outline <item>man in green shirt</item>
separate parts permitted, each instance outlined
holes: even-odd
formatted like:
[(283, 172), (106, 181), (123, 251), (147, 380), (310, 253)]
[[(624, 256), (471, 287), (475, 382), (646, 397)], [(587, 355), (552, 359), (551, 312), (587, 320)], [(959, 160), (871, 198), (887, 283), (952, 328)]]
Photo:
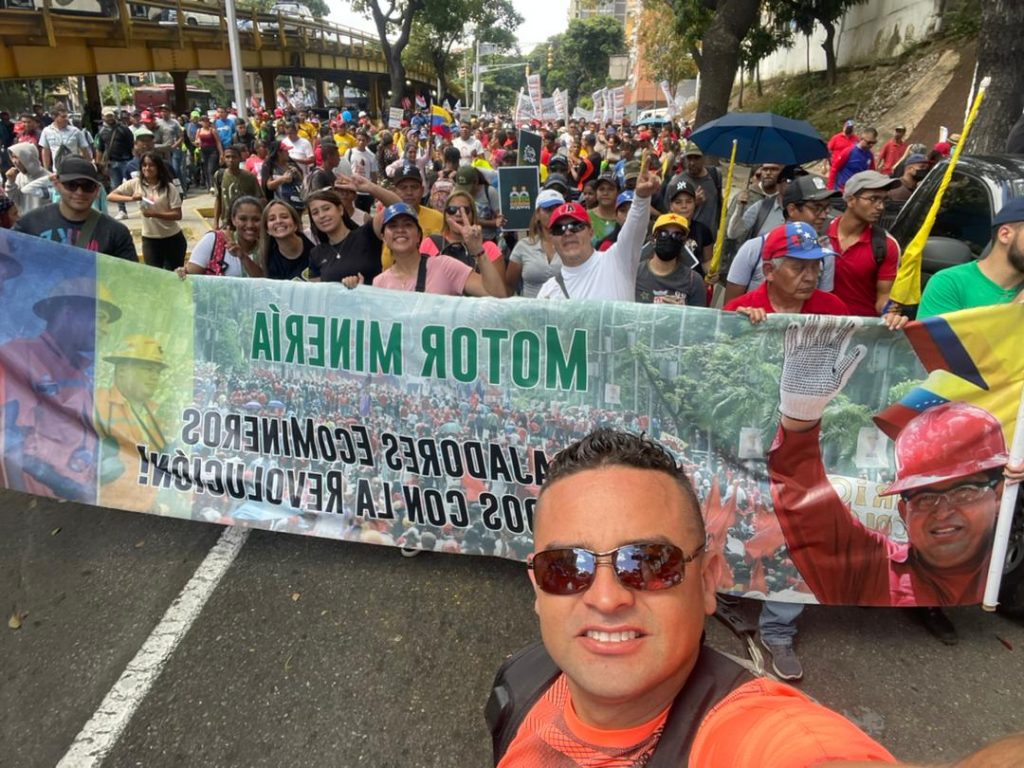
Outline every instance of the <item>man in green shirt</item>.
[(599, 243), (609, 236), (615, 228), (617, 223), (616, 214), (616, 200), (619, 190), (617, 178), (613, 172), (606, 172), (599, 176), (596, 183), (597, 207), (589, 210), (588, 214), (593, 232), (593, 241), (595, 245)]
[(918, 319), (969, 308), (1024, 301), (1024, 198), (1016, 198), (1007, 203), (993, 219), (993, 242), (989, 255), (980, 261), (975, 261), (942, 270), (930, 279), (924, 290), (917, 314)]
[(215, 194), (214, 217), (214, 229), (228, 223), (227, 219), (234, 200), (242, 196), (252, 196), (262, 200), (264, 196), (257, 177), (240, 166), (241, 154), (239, 147), (232, 145), (224, 149), (224, 159), (225, 167), (217, 171), (214, 177)]

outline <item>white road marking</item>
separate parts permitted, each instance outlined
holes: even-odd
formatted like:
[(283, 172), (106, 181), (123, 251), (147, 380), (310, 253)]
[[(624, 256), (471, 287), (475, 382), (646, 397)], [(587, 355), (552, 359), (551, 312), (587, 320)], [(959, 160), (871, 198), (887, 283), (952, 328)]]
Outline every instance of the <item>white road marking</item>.
[(178, 644), (187, 632), (248, 538), (249, 529), (228, 526), (208, 554), (92, 716), (82, 729), (56, 768), (97, 768), (113, 748)]

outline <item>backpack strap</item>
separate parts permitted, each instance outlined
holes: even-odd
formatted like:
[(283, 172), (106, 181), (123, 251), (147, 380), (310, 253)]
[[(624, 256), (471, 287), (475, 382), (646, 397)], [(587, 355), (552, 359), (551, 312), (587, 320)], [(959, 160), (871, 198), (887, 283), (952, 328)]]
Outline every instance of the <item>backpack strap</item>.
[(688, 765), (691, 748), (705, 716), (712, 708), (736, 688), (754, 679), (745, 669), (723, 655), (702, 644), (697, 661), (685, 685), (672, 704), (661, 736), (646, 768), (677, 768)]
[(775, 195), (770, 195), (759, 201), (754, 223), (750, 231), (748, 231), (746, 239), (750, 239), (759, 235), (760, 231), (770, 214), (773, 208), (775, 199)]
[(571, 298), (567, 290), (565, 282), (561, 272), (560, 272), (554, 276), (554, 278), (562, 291), (566, 299), (570, 299)]
[[(676, 697), (670, 709), (661, 736), (645, 768), (677, 768), (687, 765), (692, 745), (706, 713), (736, 688), (754, 679), (743, 667), (725, 656), (702, 644), (696, 663), (685, 685)], [(561, 673), (541, 642), (535, 642), (509, 657), (498, 670), (485, 710), (485, 716), (492, 738), (494, 765), (500, 762), (529, 712)]]
[(485, 718), (492, 736), (494, 763), (496, 766), (507, 750), (526, 716), (543, 694), (559, 676), (560, 670), (548, 654), (542, 643), (538, 641), (520, 650), (508, 658), (499, 669), (496, 675), (490, 696), (485, 707)]
[(887, 255), (887, 231), (881, 226), (875, 224), (871, 226), (871, 243), (875, 261), (876, 267), (880, 268), (884, 262)]
[(93, 208), (90, 208), (86, 219), (77, 236), (75, 243), (77, 247), (88, 249), (88, 245), (92, 237), (101, 218), (101, 214)]
[(415, 292), (424, 293), (427, 273), (427, 257), (421, 254), (420, 262), (419, 263), (415, 288)]

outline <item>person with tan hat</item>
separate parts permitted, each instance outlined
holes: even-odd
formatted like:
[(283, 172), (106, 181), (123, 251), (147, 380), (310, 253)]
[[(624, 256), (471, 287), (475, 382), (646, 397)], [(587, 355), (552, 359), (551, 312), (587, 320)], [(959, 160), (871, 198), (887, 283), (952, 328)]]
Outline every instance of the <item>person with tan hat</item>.
[(34, 303), (33, 313), (45, 322), (45, 329), (37, 337), (11, 340), (0, 348), (0, 368), (3, 372), (4, 456), (2, 478), (5, 487), (47, 497), (57, 497), (90, 503), (95, 499), (97, 439), (92, 425), (93, 381), (90, 370), (95, 344), (97, 320), (117, 321), (121, 311), (97, 292), (97, 282), (91, 277), (66, 278), (57, 283), (47, 296)]
[(163, 452), (169, 442), (161, 429), (156, 414), (158, 406), (154, 398), (167, 365), (163, 347), (155, 337), (139, 334), (126, 336), (117, 353), (107, 356), (103, 359), (114, 366), (112, 386), (96, 390), (95, 421), (101, 444), (101, 457), (99, 475), (99, 502), (104, 506), (138, 509), (141, 503), (146, 508), (153, 494), (138, 485), (139, 452), (136, 446), (143, 445), (150, 451)]

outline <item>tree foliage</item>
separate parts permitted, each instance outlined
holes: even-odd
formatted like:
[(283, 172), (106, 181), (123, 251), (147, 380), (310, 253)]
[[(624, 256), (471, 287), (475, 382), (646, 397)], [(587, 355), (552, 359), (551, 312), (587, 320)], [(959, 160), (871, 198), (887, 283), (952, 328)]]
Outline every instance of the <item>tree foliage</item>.
[[(356, 12), (366, 15), (374, 22), (383, 55), (388, 64), (392, 95), (390, 101), (390, 106), (395, 107), (400, 105), (405, 89), (405, 66), (402, 60), (402, 55), (409, 42), (413, 23), (426, 6), (427, 0), (388, 0), (386, 8), (382, 7), (380, 0), (353, 0), (352, 7)], [(375, 110), (378, 105), (370, 105)]]
[(825, 29), (826, 37), (822, 44), (826, 59), (827, 82), (831, 85), (836, 84), (837, 64), (835, 46), (836, 23), (853, 7), (867, 2), (867, 0), (771, 0), (775, 6), (780, 20), (792, 22), (801, 33), (808, 36), (812, 34), (817, 23)]
[[(549, 38), (546, 44), (536, 47), (529, 57), (532, 72), (540, 72), (545, 92), (549, 93), (558, 88), (568, 92), (571, 107), (578, 102), (580, 96), (605, 86), (608, 81), (607, 76), (610, 56), (626, 52), (623, 27), (616, 19), (606, 16), (594, 16), (584, 19), (572, 19), (565, 33)], [(551, 67), (547, 62), (550, 57)]]
[(442, 93), (449, 92), (449, 82), (456, 66), (457, 46), (468, 39), (475, 28), (475, 38), (481, 42), (497, 45), (500, 51), (516, 47), (515, 30), (524, 20), (509, 0), (425, 0), (425, 10), (414, 20), (409, 45), (404, 55), (405, 64), (409, 66), (414, 62), (434, 71), (440, 83)]
[(639, 46), (643, 52), (643, 65), (652, 78), (658, 80), (667, 79), (673, 86), (681, 80), (694, 77), (697, 71), (692, 55), (692, 41), (677, 32), (675, 25), (675, 18), (669, 3), (655, 1), (644, 5), (638, 26), (638, 38)]

